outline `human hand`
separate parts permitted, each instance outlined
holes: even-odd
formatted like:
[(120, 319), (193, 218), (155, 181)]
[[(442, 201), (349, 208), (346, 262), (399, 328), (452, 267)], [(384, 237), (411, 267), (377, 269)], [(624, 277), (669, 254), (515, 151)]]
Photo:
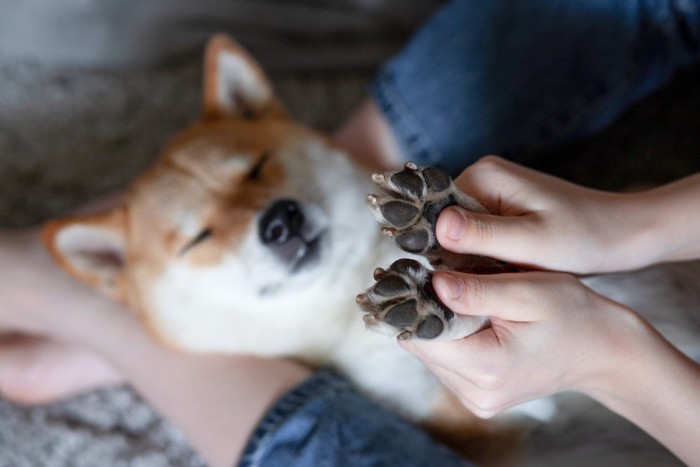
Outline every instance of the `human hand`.
[(557, 392), (571, 390), (583, 392), (595, 397), (615, 391), (616, 386), (624, 383), (627, 371), (632, 371), (626, 363), (652, 348), (649, 342), (658, 339), (647, 323), (633, 311), (596, 293), (569, 274), (546, 272), (532, 272), (483, 276), (441, 271), (433, 276), (433, 285), (441, 300), (456, 313), (468, 315), (489, 315), (492, 326), (461, 340), (432, 342), (400, 341), (400, 345), (420, 358), (437, 377), (457, 394), (465, 405), (478, 416), (490, 417), (514, 405)]
[(455, 184), (463, 191), (478, 200), (495, 215), (474, 213), (455, 207), (446, 208), (439, 218), (435, 229), (440, 245), (453, 252), (485, 255), (530, 268), (566, 271), (576, 273), (606, 272), (636, 268), (646, 265), (653, 260), (647, 253), (654, 249), (645, 248), (646, 218), (639, 214), (643, 208), (633, 201), (634, 196), (599, 191), (582, 187), (552, 176), (532, 170), (494, 156), (487, 156), (468, 168), (455, 180)]

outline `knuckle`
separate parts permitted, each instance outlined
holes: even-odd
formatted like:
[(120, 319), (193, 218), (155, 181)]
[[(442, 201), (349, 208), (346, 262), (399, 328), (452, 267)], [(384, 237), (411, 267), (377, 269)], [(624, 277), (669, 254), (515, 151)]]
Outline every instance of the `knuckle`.
[(588, 302), (591, 296), (590, 291), (577, 277), (571, 274), (563, 273), (555, 273), (554, 280), (559, 287), (566, 293), (569, 298), (569, 300), (575, 303), (584, 303)]
[(483, 169), (488, 170), (501, 169), (504, 165), (505, 160), (501, 157), (497, 155), (493, 154), (489, 154), (482, 157), (473, 165)]
[(494, 390), (502, 388), (504, 383), (504, 378), (499, 374), (492, 372), (482, 372), (474, 376), (474, 383), (479, 387), (483, 389), (490, 390)]
[(477, 181), (498, 173), (503, 171), (504, 161), (501, 157), (494, 155), (488, 155), (481, 158), (471, 165), (467, 167), (455, 181), (458, 186), (464, 183), (468, 183), (471, 181)]
[(462, 394), (458, 394), (458, 397), (462, 404), (466, 408), (475, 415), (481, 418), (487, 419), (492, 417), (499, 413), (499, 410), (496, 410), (490, 407), (489, 404), (485, 403), (477, 396)]
[(473, 410), (473, 413), (478, 417), (484, 419), (489, 419), (494, 417), (498, 412), (488, 410), (478, 409), (478, 408)]
[(481, 413), (488, 414), (494, 414), (499, 412), (500, 404), (496, 397), (490, 394), (483, 394), (474, 397), (471, 402), (476, 410)]

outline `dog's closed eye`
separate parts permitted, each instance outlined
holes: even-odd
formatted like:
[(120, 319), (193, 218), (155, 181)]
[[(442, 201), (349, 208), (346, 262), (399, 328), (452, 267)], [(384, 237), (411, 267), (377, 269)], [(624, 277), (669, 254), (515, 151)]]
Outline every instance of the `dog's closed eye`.
[(190, 250), (194, 247), (211, 237), (212, 233), (211, 228), (205, 228), (180, 250), (179, 256), (183, 256)]
[(259, 180), (261, 176), (262, 171), (266, 163), (270, 159), (270, 154), (266, 152), (260, 158), (253, 167), (249, 170), (247, 177), (250, 180)]

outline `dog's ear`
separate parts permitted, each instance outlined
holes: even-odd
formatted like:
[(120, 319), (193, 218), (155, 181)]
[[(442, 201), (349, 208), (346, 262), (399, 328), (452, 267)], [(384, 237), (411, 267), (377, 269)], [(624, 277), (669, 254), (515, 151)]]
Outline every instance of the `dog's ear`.
[(267, 115), (274, 114), (285, 115), (284, 109), (275, 97), (271, 86), (262, 69), (252, 57), (239, 45), (228, 36), (224, 34), (218, 34), (210, 39), (206, 48), (204, 78), (204, 119), (213, 119), (228, 117), (255, 118)]
[(94, 287), (111, 297), (121, 301), (125, 299), (124, 281), (126, 218), (124, 208), (118, 208), (110, 212), (102, 214), (54, 220), (45, 225), (42, 233), (45, 245), (58, 264), (77, 279)]

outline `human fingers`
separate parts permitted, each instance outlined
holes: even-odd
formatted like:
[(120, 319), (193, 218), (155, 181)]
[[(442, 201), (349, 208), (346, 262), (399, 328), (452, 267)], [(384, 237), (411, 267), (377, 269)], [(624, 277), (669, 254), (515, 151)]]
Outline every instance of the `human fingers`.
[(539, 209), (547, 205), (552, 195), (550, 187), (566, 182), (550, 175), (526, 167), (493, 155), (489, 155), (482, 158), (464, 170), (454, 181), (455, 185), (461, 190), (477, 199), (493, 214), (509, 216), (516, 216), (528, 211)]
[[(471, 212), (456, 206), (445, 209), (438, 218), (436, 226), (436, 235), (441, 246), (456, 253), (484, 255), (513, 263), (531, 266), (542, 259), (543, 238), (559, 234), (555, 230), (556, 223), (549, 222), (543, 217), (558, 202), (557, 191), (551, 188), (566, 182), (495, 156), (486, 156), (466, 169), (455, 181), (458, 188), (478, 200), (486, 207), (490, 214)], [(550, 249), (552, 242), (546, 242)]]
[(454, 252), (485, 255), (534, 269), (562, 270), (580, 273), (600, 272), (618, 269), (627, 248), (619, 241), (631, 230), (634, 234), (634, 211), (629, 209), (629, 197), (587, 188), (553, 176), (490, 155), (469, 167), (454, 181), (457, 187), (483, 204), (491, 214), (471, 213), (455, 207), (445, 209), (438, 219), (436, 227), (437, 239), (443, 247)]
[(527, 400), (509, 389), (506, 383), (496, 379), (490, 378), (484, 381), (470, 377), (464, 372), (456, 372), (428, 364), (428, 368), (440, 381), (446, 387), (457, 396), (461, 403), (474, 414), (481, 418), (490, 418), (514, 406)]
[(484, 355), (491, 350), (473, 344), (477, 334), (459, 341), (434, 343), (430, 342), (413, 343), (404, 340), (400, 345), (418, 357), (426, 366), (450, 391), (454, 393), (467, 408), (481, 418), (489, 418), (522, 401), (509, 389), (506, 377), (500, 372), (493, 371), (494, 362), (487, 358), (488, 362), (484, 362)]
[(433, 275), (433, 285), (437, 294), (444, 304), (457, 313), (466, 315), (487, 316), (511, 322), (528, 322), (539, 321), (550, 314), (562, 304), (585, 300), (586, 288), (573, 276), (568, 274), (536, 271), (519, 273), (510, 273), (487, 275), (468, 274), (451, 271), (439, 271)]
[(463, 254), (473, 254), (486, 256), (525, 266), (533, 266), (541, 256), (536, 252), (543, 248), (541, 230), (541, 224), (537, 215), (532, 213), (519, 216), (503, 216), (471, 212), (461, 208), (453, 206), (445, 209), (438, 218), (436, 225), (436, 235), (441, 246), (453, 252)]
[(498, 362), (501, 354), (501, 343), (493, 328), (489, 327), (482, 330), (463, 339), (448, 341), (414, 341), (410, 340), (398, 341), (400, 346), (412, 353), (427, 366), (432, 369), (438, 369), (457, 374), (468, 374), (473, 376), (472, 381), (477, 385), (483, 387), (492, 387), (494, 368), (501, 366)]

